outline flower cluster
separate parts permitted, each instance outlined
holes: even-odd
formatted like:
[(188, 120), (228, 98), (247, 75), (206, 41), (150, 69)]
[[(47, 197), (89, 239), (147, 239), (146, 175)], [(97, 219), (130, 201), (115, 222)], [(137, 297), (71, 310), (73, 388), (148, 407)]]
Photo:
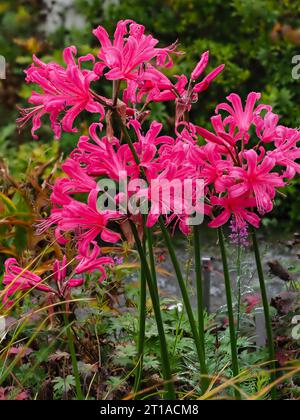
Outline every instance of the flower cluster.
[[(95, 58), (91, 54), (79, 58), (77, 64), (75, 58), (77, 51), (76, 47), (72, 46), (65, 49), (63, 56), (67, 67), (65, 68), (53, 62), (46, 64), (34, 56), (33, 58), (34, 62), (30, 68), (25, 71), (27, 82), (37, 84), (42, 92), (33, 91), (29, 101), (34, 107), (25, 109), (21, 111), (21, 116), (16, 122), (21, 129), (28, 121), (32, 120), (33, 124), (32, 133), (33, 138), (37, 138), (35, 133), (41, 126), (41, 119), (45, 114), (49, 114), (52, 128), (57, 139), (60, 138), (62, 130), (69, 132), (76, 132), (77, 130), (73, 127), (74, 121), (79, 114), (85, 110), (91, 113), (99, 113), (102, 120), (105, 113), (103, 106), (94, 100), (90, 88), (91, 83), (99, 79), (99, 76), (93, 71), (82, 69), (82, 63), (88, 61), (94, 62)], [(61, 114), (65, 115), (61, 118)]]
[[(246, 244), (248, 224), (258, 228), (262, 216), (272, 210), (277, 190), (286, 185), (299, 171), (300, 131), (279, 125), (279, 118), (268, 105), (256, 105), (261, 94), (253, 92), (249, 94), (245, 107), (237, 94), (228, 95), (228, 103), (220, 104), (211, 120), (213, 132), (192, 123), (187, 116), (193, 105), (224, 68), (223, 63), (199, 81), (209, 63), (209, 52), (204, 52), (189, 78), (185, 75), (177, 75), (173, 81), (163, 73), (163, 69), (173, 67), (172, 56), (179, 54), (176, 43), (166, 48), (159, 47), (157, 39), (145, 34), (145, 27), (130, 20), (119, 21), (112, 41), (103, 26), (93, 32), (101, 44), (97, 58), (90, 54), (75, 61), (76, 47), (69, 47), (64, 52), (66, 68), (54, 63), (45, 64), (34, 56), (34, 63), (26, 72), (28, 82), (37, 84), (42, 92), (33, 92), (30, 101), (35, 107), (23, 110), (18, 124), (23, 125), (32, 118), (33, 124), (32, 136), (41, 125), (41, 117), (48, 113), (56, 138), (60, 137), (62, 131), (74, 132), (75, 119), (83, 111), (99, 114), (99, 121), (90, 125), (89, 136), (80, 137), (77, 147), (61, 167), (67, 176), (56, 180), (51, 196), (52, 210), (50, 217), (39, 224), (39, 231), (45, 231), (54, 226), (56, 239), (62, 246), (71, 241), (77, 248), (77, 274), (99, 270), (103, 279), (105, 275), (104, 265), (113, 263), (112, 259), (101, 256), (100, 242), (115, 243), (121, 240), (129, 220), (134, 221), (139, 227), (142, 219), (141, 214), (130, 206), (122, 211), (125, 196), (130, 198), (134, 195), (148, 206), (147, 227), (153, 227), (162, 215), (167, 225), (178, 226), (185, 235), (189, 233), (190, 209), (204, 213), (210, 218), (209, 227), (217, 228), (231, 221), (233, 242)], [(148, 107), (150, 102), (174, 101), (175, 106), (174, 131), (165, 136), (162, 124), (156, 121), (147, 122), (151, 113)], [(115, 210), (99, 209), (98, 200), (103, 193), (98, 181), (106, 177), (116, 183), (126, 180), (126, 192), (117, 190), (109, 199), (117, 205)], [(33, 286), (40, 289), (40, 279), (25, 273), (14, 283), (6, 299), (16, 290), (17, 284), (23, 290)], [(91, 88), (92, 82), (103, 79), (113, 81), (112, 98), (101, 96)], [(6, 266), (5, 284), (12, 284), (12, 273), (16, 271), (16, 263)], [(179, 182), (167, 201), (161, 191), (175, 180)], [(186, 180), (190, 181), (191, 188), (188, 197), (181, 188)], [(82, 69), (82, 63), (89, 61), (93, 66), (92, 70)], [(200, 194), (196, 187), (198, 179), (202, 181), (204, 188)], [(74, 287), (70, 279), (63, 287)]]
[[(271, 107), (267, 105), (255, 105), (261, 95), (252, 91), (248, 96), (245, 107), (237, 94), (232, 94), (227, 97), (229, 103), (222, 103), (216, 109), (216, 115), (211, 120), (214, 132), (198, 127), (197, 132), (206, 140), (207, 145), (203, 148), (207, 151), (203, 169), (203, 175), (208, 186), (208, 197), (213, 208), (212, 213), (213, 219), (210, 223), (210, 227), (216, 228), (225, 224), (233, 217), (233, 234), (244, 231), (248, 224), (258, 228), (262, 216), (272, 211), (275, 197), (278, 190), (286, 185), (300, 170), (300, 166), (297, 161), (300, 156), (300, 150), (298, 146), (300, 139), (300, 131), (279, 125), (279, 116), (273, 113)], [(221, 113), (223, 110), (227, 114), (223, 118)]]
[[(106, 276), (104, 265), (114, 265), (113, 259), (106, 257), (97, 258), (98, 253), (97, 244), (93, 244), (96, 250), (96, 256), (94, 251), (84, 256), (77, 256), (78, 264), (74, 270), (69, 274), (70, 266), (65, 255), (61, 261), (55, 260), (51, 274), (44, 279), (27, 269), (21, 268), (15, 258), (10, 258), (5, 261), (5, 274), (3, 279), (3, 283), (5, 287), (2, 299), (2, 306), (7, 309), (14, 304), (14, 298), (16, 294), (36, 290), (60, 298), (66, 299), (71, 289), (84, 285), (84, 276), (81, 274), (92, 272), (98, 269), (101, 273), (100, 281), (104, 280)], [(51, 285), (48, 284), (51, 279)]]

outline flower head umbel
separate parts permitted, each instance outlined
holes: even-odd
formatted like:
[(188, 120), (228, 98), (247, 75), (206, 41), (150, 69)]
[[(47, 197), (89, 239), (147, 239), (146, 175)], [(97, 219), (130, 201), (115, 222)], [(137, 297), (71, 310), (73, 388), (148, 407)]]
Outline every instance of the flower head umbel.
[(5, 288), (2, 303), (3, 301), (4, 306), (8, 305), (9, 306), (13, 304), (12, 296), (18, 292), (22, 292), (26, 291), (30, 289), (36, 289), (45, 292), (49, 292), (52, 290), (44, 284), (42, 278), (26, 269), (22, 269), (15, 258), (10, 258), (5, 261), (5, 272), (4, 276), (3, 281)]
[[(29, 270), (20, 267), (16, 259), (12, 258), (5, 261), (5, 271), (3, 281), (5, 287), (2, 298), (2, 303), (4, 308), (8, 308), (13, 305), (17, 296), (25, 292), (33, 292), (36, 290), (60, 298), (66, 298), (71, 289), (79, 287), (83, 285), (85, 280), (83, 273), (89, 273), (100, 272), (100, 276), (99, 281), (102, 281), (106, 276), (105, 265), (114, 266), (114, 259), (107, 257), (99, 257), (100, 249), (94, 242), (94, 249), (90, 252), (84, 249), (80, 250), (77, 259), (78, 263), (74, 270), (71, 269), (71, 264), (67, 262), (66, 256), (62, 257), (62, 261), (56, 260), (53, 265), (53, 269), (51, 275), (47, 275), (44, 279)], [(81, 252), (86, 253), (81, 256)]]
[[(30, 100), (34, 107), (23, 111), (23, 117), (19, 119), (20, 126), (32, 119), (33, 124), (32, 135), (41, 127), (41, 117), (48, 113), (55, 136), (59, 138), (62, 131), (75, 132), (75, 119), (83, 111), (99, 114), (98, 121), (91, 124), (87, 133), (80, 136), (77, 146), (62, 165), (64, 176), (56, 179), (51, 196), (52, 211), (49, 217), (40, 223), (39, 233), (54, 229), (55, 238), (61, 247), (73, 246), (77, 265), (74, 269), (75, 276), (68, 278), (64, 260), (55, 264), (56, 282), (60, 291), (81, 284), (83, 272), (100, 272), (100, 282), (106, 277), (105, 267), (114, 263), (113, 258), (103, 255), (100, 244), (117, 243), (125, 236), (131, 240), (127, 227), (132, 222), (136, 223), (142, 236), (142, 220), (140, 208), (145, 202), (147, 211), (146, 225), (151, 228), (159, 221), (179, 229), (185, 234), (189, 234), (191, 215), (207, 215), (210, 219), (209, 227), (217, 228), (231, 222), (231, 240), (235, 243), (247, 246), (248, 225), (258, 229), (263, 216), (272, 210), (278, 191), (300, 172), (299, 130), (279, 125), (279, 116), (273, 113), (271, 106), (258, 103), (262, 94), (250, 91), (244, 103), (238, 94), (232, 92), (225, 102), (218, 105), (211, 120), (212, 131), (192, 123), (189, 113), (199, 97), (225, 68), (223, 63), (204, 75), (209, 63), (209, 51), (203, 52), (190, 75), (171, 75), (172, 57), (179, 55), (176, 42), (168, 47), (160, 47), (158, 40), (146, 32), (145, 27), (131, 20), (122, 20), (117, 24), (113, 40), (101, 25), (93, 31), (100, 43), (100, 49), (96, 59), (92, 54), (75, 59), (77, 52), (74, 46), (64, 49), (65, 67), (53, 62), (46, 64), (34, 56), (34, 63), (26, 72), (26, 80), (39, 86), (41, 91), (32, 93)], [(168, 119), (168, 127), (151, 117), (151, 102), (173, 101), (176, 117)], [(91, 83), (99, 79), (104, 82), (111, 81), (111, 97), (107, 98), (91, 89)], [(33, 287), (43, 288), (40, 278), (27, 273), (18, 284), (23, 288)], [(114, 187), (107, 197), (100, 186), (103, 180), (109, 180)], [(98, 200), (104, 198), (116, 207), (106, 209), (98, 206)], [(5, 279), (9, 284), (9, 273), (18, 268), (10, 262)], [(93, 70), (83, 69), (83, 62), (92, 62)], [(183, 189), (186, 180), (189, 185), (189, 194)], [(203, 189), (197, 189), (198, 181), (202, 182)], [(121, 183), (125, 184), (125, 190), (120, 188)], [(137, 206), (131, 205), (136, 200)]]
[(106, 29), (100, 26), (92, 32), (98, 39), (101, 45), (100, 51), (98, 55), (99, 62), (95, 65), (95, 71), (102, 76), (104, 70), (108, 69), (104, 76), (109, 80), (134, 80), (138, 78), (140, 68), (155, 58), (157, 66), (171, 67), (172, 65), (170, 54), (174, 52), (175, 44), (166, 48), (162, 48), (156, 47), (159, 41), (151, 35), (145, 35), (145, 27), (131, 20), (122, 20), (118, 22), (115, 32), (113, 42), (111, 41)]
[[(208, 144), (202, 148), (206, 153), (206, 158), (203, 153), (203, 164), (201, 172), (206, 181), (208, 188), (214, 216), (210, 224), (211, 227), (219, 227), (231, 220), (232, 234), (232, 240), (235, 242), (246, 235), (247, 223), (258, 228), (261, 216), (272, 211), (278, 189), (284, 187), (289, 179), (293, 178), (300, 168), (297, 160), (300, 155), (298, 144), (300, 137), (299, 131), (278, 125), (279, 117), (272, 112), (272, 107), (264, 104), (256, 105), (257, 100), (262, 96), (258, 93), (253, 92), (248, 95), (244, 109), (241, 98), (236, 94), (229, 95), (227, 99), (232, 105), (224, 103), (216, 107), (216, 114), (211, 120), (215, 133), (197, 126), (197, 133), (201, 135)], [(225, 111), (230, 114), (223, 119), (219, 111)]]
[(68, 132), (75, 132), (78, 130), (72, 126), (76, 118), (81, 112), (85, 110), (91, 113), (99, 113), (102, 120), (105, 113), (103, 106), (94, 100), (90, 90), (90, 86), (92, 82), (98, 80), (99, 76), (93, 71), (82, 69), (82, 63), (88, 61), (94, 62), (95, 58), (90, 54), (79, 58), (76, 64), (75, 57), (77, 53), (76, 47), (72, 46), (65, 49), (63, 54), (66, 68), (52, 62), (47, 64), (43, 62), (35, 56), (33, 58), (34, 63), (25, 71), (26, 75), (26, 82), (37, 84), (42, 92), (33, 91), (29, 101), (35, 107), (21, 110), (21, 116), (17, 122), (21, 129), (28, 121), (33, 120), (32, 137), (37, 138), (35, 133), (41, 126), (41, 118), (48, 113), (56, 139), (60, 138), (62, 130)]
[(46, 293), (63, 296), (63, 291), (64, 289), (76, 286), (72, 284), (72, 280), (65, 281), (67, 274), (66, 258), (64, 256), (62, 263), (56, 260), (53, 269), (53, 275), (54, 283), (52, 288), (43, 278), (26, 269), (20, 267), (16, 259), (12, 258), (5, 261), (5, 271), (3, 281), (5, 287), (2, 302), (5, 308), (13, 305), (15, 297), (20, 293), (37, 290)]

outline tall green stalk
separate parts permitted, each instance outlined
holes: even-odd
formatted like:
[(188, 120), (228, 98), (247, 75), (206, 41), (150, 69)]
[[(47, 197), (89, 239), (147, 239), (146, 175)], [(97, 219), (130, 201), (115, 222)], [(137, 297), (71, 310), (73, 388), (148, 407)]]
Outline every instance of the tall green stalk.
[(77, 399), (80, 400), (84, 400), (81, 387), (80, 378), (77, 359), (76, 356), (75, 348), (74, 343), (74, 339), (71, 327), (68, 321), (67, 315), (65, 311), (63, 315), (66, 328), (69, 349), (71, 357), (73, 372), (75, 380)]
[(137, 348), (138, 358), (138, 363), (135, 374), (134, 390), (134, 394), (137, 394), (140, 388), (143, 366), (143, 361), (145, 338), (146, 311), (146, 289), (147, 283), (146, 279), (145, 268), (141, 262), (140, 285), (139, 308), (139, 317), (138, 344)]
[(174, 249), (173, 244), (168, 231), (165, 225), (164, 221), (162, 217), (160, 217), (159, 220), (160, 227), (167, 247), (169, 252), (181, 291), (182, 296), (183, 300), (190, 324), (192, 333), (195, 341), (197, 353), (200, 365), (201, 373), (201, 379), (202, 391), (204, 392), (208, 389), (209, 385), (208, 372), (206, 365), (205, 356), (203, 349), (203, 343), (201, 342), (196, 322), (194, 317), (187, 290), (186, 285), (183, 278), (178, 260)]
[(197, 302), (198, 320), (199, 332), (200, 340), (203, 346), (203, 352), (205, 358), (205, 334), (204, 315), (203, 292), (203, 284), (202, 271), (201, 254), (200, 231), (200, 226), (194, 226), (193, 230), (194, 238), (194, 244), (195, 266), (196, 283), (197, 295)]
[(146, 255), (141, 242), (139, 236), (137, 229), (134, 223), (130, 221), (131, 228), (133, 233), (142, 264), (144, 268), (147, 282), (152, 302), (154, 313), (156, 320), (160, 343), (161, 359), (161, 365), (162, 369), (163, 377), (165, 381), (165, 386), (167, 398), (171, 400), (176, 399), (176, 395), (172, 379), (169, 357), (167, 344), (165, 336), (158, 294), (157, 295), (155, 287), (153, 284), (152, 278), (147, 259)]
[[(268, 343), (269, 356), (271, 363), (270, 365), (272, 370), (271, 377), (273, 382), (277, 379), (276, 370), (276, 358), (273, 339), (272, 324), (270, 313), (269, 304), (266, 285), (263, 270), (260, 253), (257, 237), (255, 229), (252, 229), (252, 234), (253, 244), (256, 262), (259, 280), (265, 318)], [(277, 393), (275, 387), (272, 390), (272, 399), (277, 399)]]
[[(224, 238), (223, 232), (222, 228), (219, 228), (218, 231), (219, 244), (220, 248), (223, 266), (225, 286), (226, 292), (227, 304), (228, 316), (229, 320), (230, 338), (231, 344), (232, 366), (234, 377), (237, 377), (239, 374), (239, 364), (238, 359), (237, 340), (235, 328), (235, 324), (233, 306), (233, 301), (232, 296), (231, 285), (227, 255)], [(236, 398), (240, 400), (241, 396), (240, 393), (235, 389)]]
[(151, 228), (147, 228), (149, 229), (146, 229), (146, 236), (148, 249), (150, 265), (152, 277), (153, 285), (156, 290), (157, 295), (158, 293), (157, 276), (156, 271), (156, 267), (154, 254), (153, 239), (153, 233)]
[[(141, 260), (140, 283), (139, 308), (139, 316), (138, 339), (137, 351), (138, 353), (138, 364), (135, 373), (134, 394), (137, 394), (140, 388), (141, 381), (143, 368), (144, 351), (145, 339), (146, 315), (146, 307), (147, 285), (145, 268)], [(143, 217), (143, 222), (142, 224), (144, 233), (143, 238), (143, 247), (145, 253), (146, 251), (146, 238), (145, 217)]]
[(241, 317), (241, 310), (242, 290), (242, 269), (241, 265), (242, 255), (242, 247), (241, 243), (238, 244), (237, 255), (237, 287), (238, 291), (237, 308), (237, 327), (236, 331), (237, 339), (238, 339), (240, 331)]

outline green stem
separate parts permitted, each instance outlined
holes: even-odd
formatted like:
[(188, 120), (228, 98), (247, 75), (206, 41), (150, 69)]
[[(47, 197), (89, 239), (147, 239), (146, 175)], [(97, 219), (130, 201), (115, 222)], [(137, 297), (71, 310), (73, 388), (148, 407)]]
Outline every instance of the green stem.
[(241, 269), (242, 250), (242, 246), (239, 242), (238, 246), (237, 257), (237, 283), (238, 293), (237, 312), (237, 339), (238, 339), (240, 331), (241, 317), (241, 307), (242, 291), (242, 287), (241, 276), (242, 278)]
[(78, 366), (75, 349), (74, 343), (74, 339), (71, 327), (68, 321), (67, 314), (67, 310), (63, 315), (66, 328), (67, 335), (69, 348), (72, 364), (74, 377), (75, 379), (76, 389), (77, 399), (80, 400), (84, 400), (81, 387), (79, 371)]
[(153, 233), (151, 228), (147, 228), (146, 231), (147, 241), (149, 256), (150, 265), (152, 277), (153, 285), (156, 291), (156, 292), (158, 296), (158, 289), (157, 280), (156, 267), (154, 254), (153, 239)]
[(194, 236), (194, 243), (195, 265), (196, 282), (197, 294), (197, 302), (198, 316), (199, 332), (200, 340), (203, 345), (203, 352), (205, 358), (205, 334), (204, 315), (203, 292), (203, 283), (202, 272), (201, 255), (200, 232), (200, 226), (194, 226), (193, 230)]
[[(271, 377), (273, 382), (277, 379), (276, 370), (276, 358), (273, 339), (272, 324), (270, 313), (269, 304), (266, 285), (263, 270), (260, 253), (257, 237), (255, 229), (252, 229), (252, 234), (253, 244), (256, 262), (259, 279), (261, 293), (262, 299), (263, 304), (266, 327), (268, 342), (269, 356), (271, 363), (270, 365), (272, 370)], [(277, 400), (277, 393), (275, 388), (272, 388), (272, 399)]]
[[(223, 266), (225, 286), (226, 290), (227, 306), (229, 322), (230, 336), (231, 345), (232, 365), (232, 369), (235, 378), (239, 375), (239, 367), (238, 356), (236, 335), (235, 328), (235, 324), (233, 308), (233, 304), (231, 288), (231, 283), (230, 279), (228, 262), (223, 232), (222, 228), (219, 228), (218, 231), (219, 244), (221, 253)], [(236, 389), (235, 393), (237, 399), (241, 399), (240, 393)]]
[(151, 274), (146, 256), (141, 242), (139, 236), (137, 229), (134, 223), (130, 221), (131, 228), (133, 233), (142, 264), (144, 268), (147, 282), (152, 302), (154, 313), (156, 320), (160, 343), (161, 359), (161, 365), (162, 369), (163, 377), (165, 381), (165, 387), (167, 395), (167, 398), (171, 400), (176, 399), (176, 395), (172, 379), (170, 364), (167, 345), (162, 318), (159, 300), (159, 298), (153, 285)]
[(145, 334), (146, 312), (146, 284), (147, 286), (145, 271), (143, 264), (141, 264), (140, 285), (139, 309), (139, 320), (138, 343), (138, 365), (136, 370), (134, 388), (134, 394), (137, 394), (140, 388), (143, 366), (143, 358), (144, 352)]
[[(141, 261), (140, 284), (140, 290), (139, 313), (139, 321), (138, 344), (138, 364), (135, 375), (134, 394), (137, 394), (140, 388), (141, 381), (143, 368), (145, 337), (146, 315), (146, 306), (147, 284), (145, 272), (145, 268)], [(143, 220), (142, 224), (144, 233), (143, 236), (143, 248), (146, 253), (146, 238), (145, 217), (143, 216), (142, 220)]]
[(180, 287), (183, 300), (187, 313), (191, 328), (192, 333), (195, 341), (197, 353), (200, 365), (201, 373), (201, 379), (202, 391), (204, 392), (208, 389), (209, 385), (208, 373), (206, 365), (205, 356), (203, 349), (203, 343), (201, 343), (196, 322), (194, 317), (187, 290), (181, 271), (179, 263), (176, 255), (174, 249), (169, 233), (165, 225), (164, 221), (162, 217), (160, 217), (159, 220), (160, 227), (171, 258), (178, 281)]

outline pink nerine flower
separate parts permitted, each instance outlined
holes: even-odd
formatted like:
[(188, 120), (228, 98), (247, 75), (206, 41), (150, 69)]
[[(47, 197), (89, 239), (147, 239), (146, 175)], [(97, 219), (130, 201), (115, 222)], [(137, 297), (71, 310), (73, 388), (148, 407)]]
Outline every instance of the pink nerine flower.
[[(147, 226), (151, 227), (155, 225), (161, 215), (165, 216), (168, 223), (175, 221), (175, 227), (179, 226), (179, 228), (184, 234), (188, 234), (190, 230), (188, 224), (189, 217), (195, 212), (201, 213), (202, 209), (201, 197), (203, 199), (203, 192), (200, 187), (197, 191), (194, 186), (193, 177), (196, 176), (195, 171), (195, 167), (186, 165), (182, 161), (176, 165), (176, 162), (168, 162), (165, 169), (159, 174), (155, 174), (149, 187), (138, 191), (137, 197), (148, 200), (151, 204), (147, 219)], [(187, 185), (188, 180), (190, 183), (190, 189), (184, 189), (184, 185)]]
[(62, 208), (62, 216), (58, 223), (58, 227), (61, 232), (78, 232), (78, 239), (86, 248), (99, 234), (103, 241), (110, 243), (115, 243), (119, 241), (121, 237), (119, 234), (107, 228), (107, 225), (110, 220), (119, 218), (119, 214), (116, 212), (107, 211), (99, 212), (97, 207), (98, 191), (96, 190), (92, 190), (89, 195), (87, 204), (73, 200)]
[(196, 101), (198, 97), (198, 94), (208, 89), (210, 85), (217, 76), (224, 70), (225, 66), (224, 64), (220, 65), (206, 76), (201, 82), (194, 84), (197, 78), (199, 78), (206, 68), (208, 64), (209, 52), (203, 53), (203, 55), (197, 67), (193, 71), (190, 79), (191, 84), (185, 75), (176, 76), (178, 82), (174, 85), (168, 86), (162, 91), (156, 94), (155, 90), (150, 94), (149, 98), (154, 101), (181, 100), (188, 104), (190, 108), (192, 103)]
[[(252, 92), (248, 95), (245, 108), (243, 107), (241, 98), (235, 94), (229, 95), (227, 99), (233, 104), (231, 105), (224, 103), (216, 107), (217, 115), (211, 118), (212, 125), (215, 133), (201, 127), (196, 127), (196, 132), (205, 139), (207, 144), (201, 147), (201, 166), (200, 173), (204, 178), (207, 186), (208, 200), (211, 196), (210, 203), (213, 207), (213, 214), (217, 217), (210, 223), (210, 227), (219, 227), (231, 220), (236, 231), (233, 235), (238, 234), (249, 224), (258, 227), (260, 216), (272, 211), (277, 189), (285, 186), (288, 180), (293, 178), (297, 172), (300, 173), (300, 166), (298, 162), (300, 155), (298, 144), (300, 140), (300, 131), (282, 126), (278, 126), (279, 116), (273, 113), (270, 106), (263, 104), (257, 106), (256, 101), (261, 97), (259, 93)], [(223, 119), (220, 110), (226, 110), (230, 115)]]
[(276, 134), (279, 118), (279, 116), (270, 111), (262, 118), (260, 115), (255, 118), (256, 133), (258, 138), (264, 143), (273, 142), (276, 137), (277, 137), (277, 132)]
[(240, 181), (229, 189), (230, 195), (234, 198), (241, 197), (246, 195), (249, 196), (254, 195), (256, 200), (256, 206), (260, 214), (264, 214), (271, 211), (273, 209), (273, 205), (272, 201), (276, 194), (275, 188), (282, 187), (286, 184), (277, 172), (270, 173), (274, 168), (276, 164), (275, 160), (266, 156), (260, 164), (259, 157), (254, 150), (249, 150), (244, 153), (244, 156), (247, 162), (247, 168), (232, 168), (231, 175)]
[(17, 260), (13, 258), (9, 258), (9, 259), (5, 261), (5, 272), (3, 280), (3, 283), (6, 287), (4, 291), (3, 302), (4, 306), (10, 306), (13, 304), (13, 300), (9, 301), (10, 297), (18, 292), (28, 290), (34, 288), (38, 290), (46, 292), (50, 292), (51, 288), (43, 284), (42, 278), (29, 271), (30, 270), (23, 269), (19, 266)]
[(208, 64), (209, 60), (209, 51), (205, 51), (201, 56), (200, 60), (196, 66), (191, 74), (191, 79), (192, 81), (196, 81), (204, 71), (206, 68)]
[(300, 133), (299, 129), (293, 129), (281, 126), (278, 126), (276, 130), (275, 144), (277, 148), (275, 150), (267, 152), (268, 156), (275, 159), (277, 165), (285, 167), (285, 171), (283, 176), (289, 179), (293, 179), (297, 173), (300, 174), (300, 165), (298, 160), (300, 159), (300, 149), (298, 146), (300, 139)]
[(96, 271), (100, 271), (101, 275), (98, 282), (101, 282), (106, 279), (106, 273), (104, 265), (109, 265), (114, 266), (114, 260), (109, 257), (100, 256), (101, 252), (100, 248), (95, 241), (92, 241), (90, 245), (86, 246), (82, 243), (79, 247), (79, 254), (76, 258), (79, 262), (76, 268), (76, 274), (87, 273), (91, 273)]
[(224, 125), (229, 125), (231, 130), (237, 128), (238, 130), (238, 134), (237, 139), (241, 139), (247, 133), (255, 119), (264, 109), (271, 113), (272, 107), (267, 105), (260, 105), (255, 108), (256, 103), (261, 97), (261, 93), (252, 92), (248, 95), (245, 108), (243, 108), (241, 98), (237, 94), (233, 93), (227, 97), (227, 101), (231, 102), (232, 106), (226, 103), (222, 103), (218, 105), (216, 109), (216, 114), (221, 110), (225, 110), (230, 114), (224, 121)]
[(95, 180), (87, 175), (85, 171), (81, 168), (80, 163), (72, 159), (67, 159), (65, 163), (62, 166), (62, 168), (69, 178), (58, 178), (55, 183), (53, 187), (53, 192), (51, 195), (51, 200), (53, 204), (58, 205), (62, 205), (69, 204), (72, 200), (70, 196), (71, 194), (86, 193), (90, 192), (93, 189), (97, 190), (97, 184)]
[(66, 256), (64, 256), (61, 262), (57, 260), (54, 262), (53, 271), (54, 280), (56, 284), (58, 291), (59, 295), (64, 296), (66, 291), (69, 289), (83, 285), (84, 281), (84, 278), (68, 278), (67, 273), (68, 265)]
[(236, 228), (240, 229), (244, 228), (248, 223), (257, 228), (259, 227), (260, 223), (260, 218), (253, 212), (248, 210), (256, 206), (256, 200), (253, 198), (244, 199), (246, 198), (218, 197), (211, 197), (211, 204), (214, 206), (223, 208), (221, 214), (216, 217), (212, 222), (208, 225), (213, 228), (217, 228), (227, 223), (233, 215), (236, 224)]
[(209, 53), (207, 50), (202, 56), (199, 63), (193, 71), (190, 78), (190, 82), (185, 75), (176, 76), (177, 82), (175, 85), (171, 84), (170, 86), (166, 85), (165, 89), (159, 89), (159, 85), (153, 86), (149, 85), (149, 93), (147, 99), (148, 101), (152, 100), (157, 102), (175, 100), (176, 102), (176, 120), (177, 124), (183, 120), (185, 112), (189, 112), (193, 103), (197, 102), (199, 94), (207, 90), (216, 77), (224, 70), (225, 65), (223, 64), (219, 66), (211, 72), (200, 82), (195, 84), (196, 79), (198, 79), (204, 71), (208, 65), (209, 57)]
[[(21, 111), (22, 116), (16, 121), (21, 129), (30, 119), (33, 123), (32, 136), (37, 139), (35, 132), (41, 127), (41, 119), (45, 114), (49, 114), (52, 128), (55, 134), (55, 138), (60, 139), (62, 129), (67, 132), (76, 132), (77, 130), (73, 127), (74, 121), (79, 114), (85, 110), (91, 113), (99, 113), (101, 118), (104, 118), (105, 112), (103, 106), (94, 100), (90, 90), (90, 83), (100, 78), (94, 71), (84, 70), (81, 67), (81, 63), (85, 61), (95, 61), (94, 57), (90, 54), (79, 58), (77, 64), (74, 57), (77, 53), (76, 47), (72, 46), (64, 50), (64, 58), (67, 68), (61, 66), (52, 62), (48, 64), (44, 63), (35, 56), (33, 58), (34, 64), (25, 71), (27, 83), (36, 83), (41, 89), (43, 93), (33, 92), (28, 102), (36, 106)], [(59, 119), (62, 112), (64, 114), (63, 118)]]
[(169, 54), (175, 50), (175, 44), (167, 48), (157, 48), (158, 41), (150, 35), (145, 35), (145, 27), (130, 20), (122, 20), (118, 22), (112, 43), (106, 30), (101, 25), (92, 32), (98, 39), (101, 45), (101, 49), (98, 55), (100, 61), (95, 65), (95, 70), (98, 74), (102, 75), (105, 68), (110, 69), (104, 76), (109, 80), (132, 80), (138, 78), (138, 68), (156, 57), (157, 65), (169, 67), (173, 65)]
[[(64, 255), (62, 261), (55, 260), (53, 267), (53, 275), (46, 278), (53, 283), (53, 287), (45, 283), (43, 279), (30, 271), (20, 267), (16, 259), (12, 258), (5, 261), (5, 272), (3, 280), (5, 287), (2, 298), (2, 303), (4, 308), (10, 308), (14, 303), (14, 297), (17, 293), (21, 292), (38, 290), (45, 293), (49, 293), (60, 298), (68, 298), (71, 289), (82, 286), (85, 280), (83, 276), (77, 276), (71, 277), (68, 273), (68, 266), (67, 259)], [(99, 257), (100, 249), (96, 243), (92, 242), (93, 249), (91, 250), (83, 245), (79, 249), (79, 254), (76, 259), (79, 262), (74, 272), (78, 275), (85, 273), (92, 273), (98, 270), (101, 274), (99, 282), (106, 278), (106, 273), (103, 265), (114, 265), (114, 259), (107, 257)]]
[(127, 157), (127, 153), (128, 145), (120, 145), (120, 142), (117, 138), (109, 139), (105, 136), (101, 138), (97, 135), (97, 128), (102, 129), (102, 124), (92, 124), (89, 131), (91, 139), (87, 136), (83, 136), (79, 138), (78, 146), (71, 154), (72, 159), (83, 165), (85, 173), (90, 177), (90, 184), (95, 176), (107, 175), (111, 179), (118, 181), (120, 172), (127, 172), (127, 167), (129, 163)]

